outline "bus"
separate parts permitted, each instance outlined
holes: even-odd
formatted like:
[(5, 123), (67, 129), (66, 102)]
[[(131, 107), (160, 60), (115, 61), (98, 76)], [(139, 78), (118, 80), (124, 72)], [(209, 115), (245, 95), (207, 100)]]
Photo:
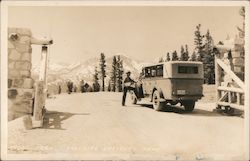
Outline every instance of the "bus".
[[(175, 105), (179, 103), (184, 107), (186, 112), (192, 112), (195, 106), (195, 102), (203, 97), (203, 84), (204, 80), (203, 65), (201, 62), (189, 61), (171, 61), (165, 62), (150, 65), (143, 67), (140, 80), (141, 80), (141, 84), (136, 86), (141, 88), (137, 91), (141, 90), (140, 92), (139, 99), (145, 98), (149, 98), (153, 104), (153, 108), (157, 111), (163, 110), (166, 104)], [(137, 104), (137, 98), (133, 96), (133, 103)]]

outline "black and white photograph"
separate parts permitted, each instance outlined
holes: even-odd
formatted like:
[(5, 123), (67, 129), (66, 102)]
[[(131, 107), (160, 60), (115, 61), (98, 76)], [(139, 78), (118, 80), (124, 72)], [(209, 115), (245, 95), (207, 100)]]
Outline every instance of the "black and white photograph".
[(249, 160), (249, 6), (249, 1), (97, 1), (1, 1), (1, 160), (189, 160), (202, 161), (219, 160)]

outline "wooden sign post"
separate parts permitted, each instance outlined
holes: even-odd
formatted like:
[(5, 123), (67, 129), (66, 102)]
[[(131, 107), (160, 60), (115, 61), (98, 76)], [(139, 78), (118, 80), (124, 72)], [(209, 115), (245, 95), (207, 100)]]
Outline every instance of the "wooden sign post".
[(39, 81), (36, 82), (35, 96), (34, 111), (34, 115), (35, 121), (43, 121), (43, 112), (45, 107), (45, 103), (47, 92), (46, 85), (47, 87), (47, 61), (48, 47), (44, 45), (42, 47), (41, 59), (40, 62)]

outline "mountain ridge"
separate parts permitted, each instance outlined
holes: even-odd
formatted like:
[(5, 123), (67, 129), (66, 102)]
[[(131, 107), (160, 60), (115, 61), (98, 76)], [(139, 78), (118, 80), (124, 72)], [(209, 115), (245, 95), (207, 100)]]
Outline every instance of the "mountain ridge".
[[(96, 66), (99, 70), (99, 58), (95, 57), (93, 57), (82, 62), (66, 63), (50, 63), (48, 66), (48, 83), (61, 81), (65, 81), (70, 80), (74, 82), (79, 82), (83, 80), (87, 82), (92, 82), (93, 80), (93, 76), (95, 68)], [(143, 66), (149, 64), (149, 63), (133, 59), (124, 55), (120, 54), (113, 55), (115, 56), (120, 56), (121, 60), (123, 61), (124, 73), (129, 70), (132, 74), (132, 77), (137, 78), (139, 75)], [(110, 77), (108, 76), (110, 75), (113, 58), (113, 56), (106, 58), (106, 70), (107, 76), (106, 81), (109, 81)], [(39, 65), (35, 65), (32, 69), (32, 73), (33, 77), (34, 78), (38, 77), (39, 69)]]

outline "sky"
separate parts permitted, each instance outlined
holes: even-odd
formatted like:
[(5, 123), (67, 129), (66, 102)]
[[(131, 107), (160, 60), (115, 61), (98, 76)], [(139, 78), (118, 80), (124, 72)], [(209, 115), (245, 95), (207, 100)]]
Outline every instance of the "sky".
[[(102, 51), (108, 57), (117, 54), (122, 54), (135, 59), (148, 62), (157, 59), (167, 53), (175, 50), (180, 51), (181, 45), (187, 44), (191, 53), (194, 48), (194, 33), (196, 25), (201, 24), (201, 30), (204, 35), (209, 28), (215, 43), (226, 39), (227, 35), (234, 37), (238, 34), (236, 26), (242, 26), (242, 18), (239, 14), (240, 7), (226, 7), (221, 6), (217, 7), (163, 6), (77, 6), (61, 6), (31, 7), (17, 6), (19, 7), (10, 6), (8, 12), (8, 27), (21, 27), (30, 28), (34, 37), (38, 38), (43, 37), (50, 37), (54, 40), (54, 44), (50, 48), (50, 62), (56, 63), (61, 62), (72, 63), (86, 60), (90, 58), (98, 57)], [(33, 45), (33, 62), (35, 63), (39, 61), (41, 53), (41, 46), (37, 46)]]

